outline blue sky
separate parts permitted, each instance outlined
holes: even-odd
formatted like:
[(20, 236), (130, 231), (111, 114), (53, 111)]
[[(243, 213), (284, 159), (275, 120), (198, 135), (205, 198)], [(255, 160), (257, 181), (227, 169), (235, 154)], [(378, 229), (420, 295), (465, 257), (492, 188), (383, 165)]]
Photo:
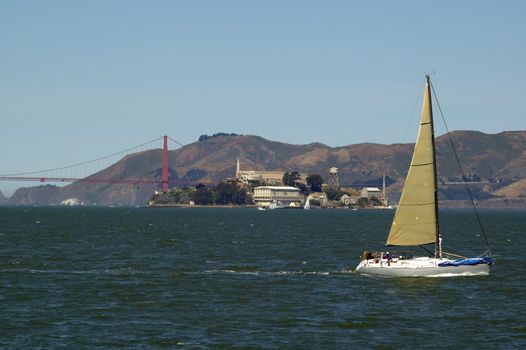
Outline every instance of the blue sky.
[[(248, 0), (200, 1), (5, 1), (0, 2), (0, 174), (52, 168), (97, 158), (167, 134), (185, 144), (193, 142), (202, 134), (225, 132), (259, 135), (273, 140), (297, 144), (316, 142), (339, 146), (363, 142), (392, 143), (414, 141), (425, 72), (437, 72), (432, 78), (451, 130), (469, 129), (492, 133), (508, 130), (523, 130), (526, 70), (526, 1), (252, 1)], [(9, 193), (11, 184), (0, 183), (0, 190)]]

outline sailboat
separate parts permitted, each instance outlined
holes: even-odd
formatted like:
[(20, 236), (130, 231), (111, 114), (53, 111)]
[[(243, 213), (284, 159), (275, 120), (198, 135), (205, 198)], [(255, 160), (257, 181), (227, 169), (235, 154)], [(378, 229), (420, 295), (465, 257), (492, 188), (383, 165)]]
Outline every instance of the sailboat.
[(308, 210), (310, 209), (310, 203), (311, 195), (309, 195), (306, 200), (304, 205), (303, 209)]
[(365, 251), (359, 264), (355, 270), (356, 273), (374, 275), (401, 277), (438, 277), (488, 275), (493, 261), (491, 256), (481, 256), (470, 258), (442, 251), (442, 237), (439, 227), (437, 176), (430, 77), (426, 74), (426, 82), (419, 130), (411, 162), (402, 193), (386, 242), (387, 246), (423, 246), (429, 244), (434, 244), (434, 255), (418, 257), (391, 254), (387, 252), (373, 252)]

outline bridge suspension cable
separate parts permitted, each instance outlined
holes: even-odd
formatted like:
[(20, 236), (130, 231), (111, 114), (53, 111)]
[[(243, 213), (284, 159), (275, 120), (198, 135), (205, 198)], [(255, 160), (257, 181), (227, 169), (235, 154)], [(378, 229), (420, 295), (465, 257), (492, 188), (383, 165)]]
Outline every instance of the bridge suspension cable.
[[(0, 181), (28, 181), (51, 182), (73, 182), (80, 181), (96, 183), (102, 183), (106, 182), (111, 183), (161, 183), (162, 179), (124, 179), (120, 180), (110, 179), (102, 179), (88, 178), (90, 175), (80, 176), (60, 176), (56, 175), (50, 176), (44, 176), (44, 174), (54, 173), (67, 171), (73, 169), (82, 167), (110, 159), (122, 155), (126, 155), (145, 147), (148, 146), (152, 149), (163, 148), (159, 146), (164, 139), (168, 139), (177, 145), (184, 146), (183, 144), (172, 138), (167, 136), (162, 136), (140, 144), (130, 148), (88, 161), (73, 164), (65, 166), (42, 170), (4, 174), (0, 174)], [(98, 169), (100, 170), (89, 172), (92, 174), (103, 169)], [(164, 182), (172, 183), (172, 181), (168, 181), (164, 178)]]

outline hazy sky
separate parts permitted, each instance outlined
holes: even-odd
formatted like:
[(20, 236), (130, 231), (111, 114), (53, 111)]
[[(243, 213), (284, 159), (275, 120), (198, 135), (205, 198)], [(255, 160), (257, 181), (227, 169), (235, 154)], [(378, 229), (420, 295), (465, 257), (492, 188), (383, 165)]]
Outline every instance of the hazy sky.
[[(300, 144), (318, 141), (334, 147), (362, 142), (393, 143), (414, 141), (425, 72), (437, 71), (432, 78), (451, 130), (472, 129), (489, 133), (524, 129), (526, 92), (526, 1), (285, 1), (228, 1), (11, 1), (0, 1), (0, 174), (52, 168), (97, 158), (167, 134), (185, 144), (193, 142), (202, 134), (225, 132), (259, 135), (272, 140)], [(0, 183), (0, 191), (10, 192), (6, 183)]]

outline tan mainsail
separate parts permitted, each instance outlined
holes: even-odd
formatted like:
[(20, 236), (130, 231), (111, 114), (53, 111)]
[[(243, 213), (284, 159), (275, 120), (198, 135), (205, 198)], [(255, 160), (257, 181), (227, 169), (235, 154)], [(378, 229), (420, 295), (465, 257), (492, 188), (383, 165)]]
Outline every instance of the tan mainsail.
[(435, 164), (431, 102), (429, 82), (427, 80), (425, 91), (419, 131), (410, 167), (405, 182), (400, 201), (398, 205), (387, 241), (387, 245), (410, 246), (433, 243), (437, 240), (437, 227), (435, 187)]

